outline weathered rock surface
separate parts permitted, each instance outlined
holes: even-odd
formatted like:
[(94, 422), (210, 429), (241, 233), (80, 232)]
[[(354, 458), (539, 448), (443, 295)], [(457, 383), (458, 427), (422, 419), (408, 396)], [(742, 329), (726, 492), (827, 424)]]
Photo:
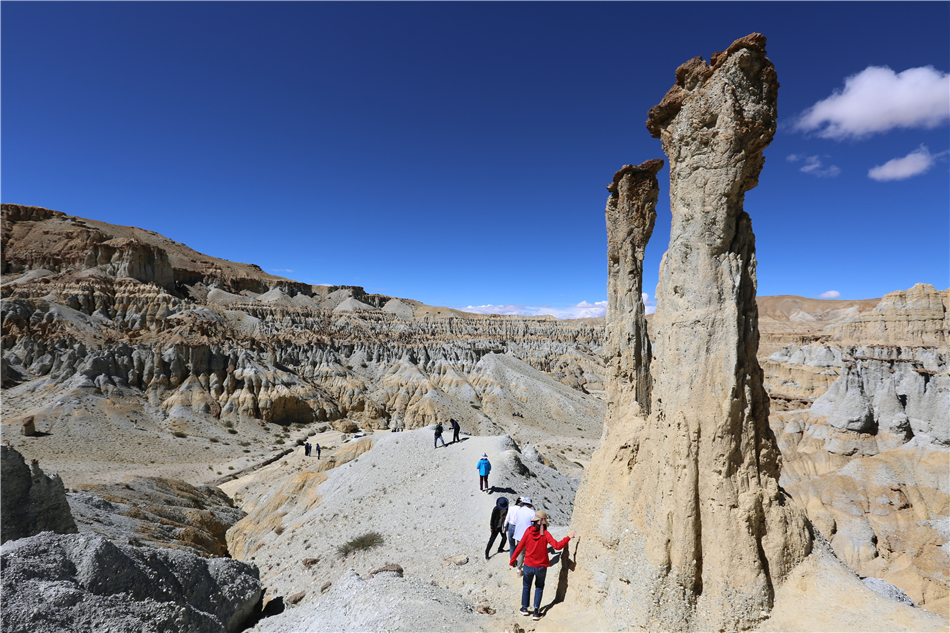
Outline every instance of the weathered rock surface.
[(660, 140), (670, 161), (672, 225), (670, 245), (662, 260), (655, 313), (652, 404), (648, 419), (636, 408), (608, 410), (605, 442), (594, 458), (579, 495), (576, 525), (589, 540), (577, 560), (586, 580), (611, 615), (611, 628), (746, 629), (769, 615), (776, 585), (811, 551), (812, 535), (804, 514), (779, 487), (779, 453), (768, 425), (768, 401), (756, 355), (759, 335), (756, 303), (755, 250), (750, 218), (742, 209), (744, 193), (755, 186), (764, 160), (762, 153), (774, 134), (777, 84), (774, 68), (765, 55), (765, 38), (754, 33), (713, 56), (712, 67), (696, 57), (676, 70), (677, 83), (651, 112), (647, 127)]
[(920, 283), (909, 290), (887, 294), (872, 310), (859, 312), (821, 332), (816, 342), (789, 345), (771, 355), (772, 375), (784, 374), (781, 389), (799, 393), (800, 405), (773, 417), (771, 423), (779, 441), (784, 461), (782, 483), (806, 510), (813, 523), (827, 536), (837, 556), (861, 575), (880, 578), (899, 587), (920, 607), (950, 616), (947, 548), (950, 520), (950, 474), (945, 467), (950, 456), (950, 350), (947, 343), (949, 293)]
[(97, 631), (175, 633), (182, 631), (209, 632), (237, 631), (257, 605), (262, 592), (256, 566), (225, 558), (206, 559), (185, 551), (135, 547), (113, 543), (103, 537), (84, 534), (60, 535), (47, 533), (5, 543), (0, 550), (2, 561), (2, 628), (5, 632), (51, 633), (65, 631)]
[(226, 531), (244, 517), (244, 513), (219, 489), (208, 485), (194, 486), (182, 481), (159, 478), (136, 477), (118, 484), (87, 484), (75, 486), (67, 495), (69, 506), (81, 532), (102, 535), (114, 541), (135, 544), (146, 544), (176, 549), (187, 548), (202, 556), (227, 556)]
[[(608, 303), (607, 322), (612, 325), (606, 331), (605, 358), (608, 407), (615, 407), (622, 411), (628, 410), (637, 402), (644, 414), (649, 413), (651, 384), (651, 378), (649, 370), (652, 350), (646, 327), (645, 310), (642, 295), (643, 261), (646, 247), (654, 227), (659, 189), (656, 175), (663, 166), (663, 160), (653, 159), (635, 167), (628, 164), (617, 172), (608, 188), (611, 194), (607, 201), (606, 214), (608, 245)], [(608, 418), (615, 418), (616, 414), (608, 412)]]
[(78, 529), (69, 508), (63, 483), (59, 475), (46, 475), (34, 459), (28, 467), (21, 453), (6, 445), (0, 445), (0, 492), (2, 523), (2, 542), (23, 538), (47, 531), (63, 534), (77, 533)]

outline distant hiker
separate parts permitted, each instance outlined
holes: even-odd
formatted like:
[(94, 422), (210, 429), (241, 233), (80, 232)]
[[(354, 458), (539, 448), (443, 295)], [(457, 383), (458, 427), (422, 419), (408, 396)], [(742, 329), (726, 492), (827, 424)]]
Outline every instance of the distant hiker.
[(438, 448), (438, 442), (441, 441), (444, 448), (446, 445), (444, 439), (442, 438), (443, 430), (443, 426), (441, 422), (437, 422), (435, 427), (434, 436), (434, 448)]
[(524, 556), (521, 614), (527, 616), (532, 615), (528, 608), (532, 579), (535, 585), (533, 620), (540, 620), (540, 608), (547, 569), (550, 565), (547, 547), (549, 545), (557, 550), (564, 548), (575, 534), (570, 534), (560, 541), (556, 541), (547, 530), (547, 514), (543, 511), (539, 511), (534, 516), (528, 529), (524, 532), (523, 536), (511, 557), (509, 563), (513, 568), (520, 554)]
[(506, 497), (501, 497), (496, 500), (496, 505), (493, 509), (491, 514), (490, 523), (491, 536), (485, 551), (485, 558), (489, 560), (489, 553), (496, 538), (500, 535), (500, 540), (498, 553), (503, 553), (505, 541), (504, 528), (505, 519), (507, 514), (509, 503)]
[[(526, 531), (530, 526), (535, 514), (531, 499), (528, 497), (522, 497), (522, 507), (518, 509), (515, 519), (515, 530), (514, 537), (516, 545), (516, 550)], [(525, 554), (523, 548), (517, 562), (518, 568), (518, 576), (522, 575)]]
[(451, 419), (450, 421), (453, 434), (453, 438), (452, 443), (455, 443), (459, 442), (460, 425), (455, 419)]
[(503, 526), (504, 531), (507, 536), (509, 545), (509, 551), (514, 551), (516, 544), (514, 537), (516, 525), (516, 517), (518, 509), (522, 506), (522, 498), (518, 497), (514, 505), (510, 505)]
[(318, 442), (314, 447), (315, 450), (317, 455), (317, 458), (320, 459), (321, 447)]
[(480, 491), (491, 492), (488, 483), (488, 476), (491, 470), (491, 466), (486, 453), (482, 453), (481, 458), (477, 465), (477, 470), (479, 471), (480, 479)]
[(311, 444), (307, 442), (304, 443), (305, 456), (311, 456)]

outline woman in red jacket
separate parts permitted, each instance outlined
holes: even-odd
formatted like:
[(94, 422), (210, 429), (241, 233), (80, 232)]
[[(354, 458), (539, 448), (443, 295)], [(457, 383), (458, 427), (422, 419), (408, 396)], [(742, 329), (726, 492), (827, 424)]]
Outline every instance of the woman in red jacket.
[(534, 580), (535, 590), (533, 620), (540, 620), (540, 608), (547, 569), (550, 565), (547, 548), (548, 543), (556, 550), (563, 549), (574, 535), (573, 533), (560, 541), (556, 541), (547, 530), (547, 514), (543, 511), (538, 511), (531, 521), (532, 525), (525, 531), (524, 535), (511, 555), (510, 566), (514, 567), (522, 550), (525, 549), (521, 614), (527, 616), (532, 615), (528, 608), (532, 580)]

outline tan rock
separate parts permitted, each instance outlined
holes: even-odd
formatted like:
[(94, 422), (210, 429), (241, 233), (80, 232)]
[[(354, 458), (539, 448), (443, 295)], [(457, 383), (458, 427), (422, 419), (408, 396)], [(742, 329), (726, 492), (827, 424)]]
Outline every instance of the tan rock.
[[(773, 603), (775, 585), (812, 550), (807, 519), (778, 486), (779, 454), (768, 421), (768, 401), (756, 355), (758, 341), (754, 238), (749, 217), (742, 209), (743, 193), (755, 186), (763, 161), (762, 152), (774, 135), (777, 83), (773, 66), (765, 56), (765, 37), (755, 34), (737, 41), (709, 67), (698, 57), (677, 68), (677, 84), (651, 113), (648, 128), (661, 139), (670, 162), (672, 225), (670, 246), (663, 258), (657, 295), (652, 401), (649, 419), (636, 408), (608, 408), (605, 436), (579, 492), (573, 522), (585, 544), (578, 546), (577, 564), (582, 584), (595, 590), (586, 597), (603, 604), (610, 629), (745, 629), (766, 617)], [(614, 375), (607, 373), (607, 394), (631, 388), (611, 385)], [(608, 320), (608, 330), (623, 325)]]

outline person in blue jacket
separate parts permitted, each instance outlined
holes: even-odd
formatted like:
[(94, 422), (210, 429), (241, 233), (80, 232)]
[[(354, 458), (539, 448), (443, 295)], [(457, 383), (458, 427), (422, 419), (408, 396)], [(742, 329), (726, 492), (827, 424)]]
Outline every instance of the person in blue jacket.
[(480, 491), (490, 492), (490, 488), (488, 484), (488, 476), (491, 470), (491, 466), (486, 453), (482, 453), (481, 458), (477, 465), (480, 477)]

